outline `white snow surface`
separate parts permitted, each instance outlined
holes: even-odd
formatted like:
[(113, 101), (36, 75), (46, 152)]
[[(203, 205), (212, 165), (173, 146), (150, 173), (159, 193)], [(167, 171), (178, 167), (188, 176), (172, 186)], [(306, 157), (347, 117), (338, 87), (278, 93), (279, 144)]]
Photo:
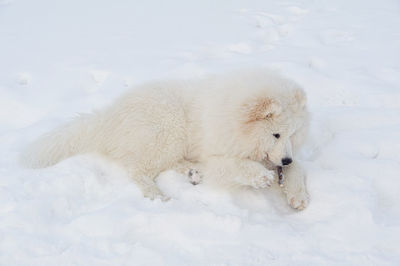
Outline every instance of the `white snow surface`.
[[(287, 0), (232, 1), (102, 1), (0, 0), (0, 265), (400, 265), (400, 2), (395, 0), (377, 1), (346, 0), (326, 1)], [(304, 86), (309, 98), (309, 107), (313, 117), (310, 139), (300, 156), (308, 172), (308, 186), (312, 201), (307, 209), (300, 212), (290, 209), (278, 187), (260, 191), (245, 189), (233, 193), (209, 188), (204, 185), (192, 186), (184, 177), (168, 171), (158, 178), (159, 187), (173, 199), (166, 202), (146, 200), (124, 171), (112, 162), (94, 155), (76, 156), (47, 169), (22, 169), (17, 162), (18, 154), (31, 140), (82, 112), (89, 112), (107, 105), (130, 87), (150, 79), (166, 77), (185, 78), (252, 66), (266, 66), (278, 69)]]

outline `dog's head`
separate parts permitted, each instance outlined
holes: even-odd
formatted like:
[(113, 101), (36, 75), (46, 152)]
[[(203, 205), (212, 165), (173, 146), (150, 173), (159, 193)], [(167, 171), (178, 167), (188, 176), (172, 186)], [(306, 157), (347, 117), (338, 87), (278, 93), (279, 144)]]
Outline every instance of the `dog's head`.
[(293, 154), (304, 137), (307, 129), (308, 115), (306, 108), (306, 98), (303, 90), (297, 86), (288, 89), (280, 90), (271, 93), (271, 91), (259, 92), (251, 97), (244, 99), (240, 107), (241, 118), (239, 120), (240, 138), (248, 144), (241, 146), (249, 148), (247, 157), (253, 160), (260, 161), (267, 160), (278, 166), (289, 165), (293, 160)]

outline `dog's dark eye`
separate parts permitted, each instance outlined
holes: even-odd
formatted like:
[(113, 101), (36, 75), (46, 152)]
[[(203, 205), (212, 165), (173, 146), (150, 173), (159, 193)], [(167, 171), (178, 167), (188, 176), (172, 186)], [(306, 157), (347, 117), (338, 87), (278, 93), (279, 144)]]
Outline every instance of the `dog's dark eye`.
[(274, 137), (278, 139), (280, 138), (280, 134), (273, 134)]

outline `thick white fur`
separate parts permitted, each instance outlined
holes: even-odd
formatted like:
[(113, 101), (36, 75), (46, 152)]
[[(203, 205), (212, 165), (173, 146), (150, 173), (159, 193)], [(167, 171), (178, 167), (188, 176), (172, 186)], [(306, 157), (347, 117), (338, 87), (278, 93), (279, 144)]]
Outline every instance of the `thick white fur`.
[[(305, 105), (306, 100), (303, 90), (295, 83), (269, 70), (257, 70), (239, 71), (223, 75), (213, 76), (197, 80), (151, 82), (138, 87), (121, 97), (111, 106), (99, 112), (81, 117), (43, 136), (23, 153), (21, 159), (26, 166), (37, 168), (50, 166), (72, 155), (93, 152), (104, 154), (123, 165), (142, 190), (145, 196), (152, 198), (158, 197), (165, 198), (157, 187), (154, 181), (160, 172), (171, 169), (187, 174), (191, 170), (196, 169), (196, 175), (202, 174), (204, 178), (228, 185), (244, 185), (260, 188), (268, 187), (274, 179), (275, 173), (267, 168), (265, 162), (281, 165), (282, 158), (292, 158), (295, 162), (283, 168), (286, 178), (285, 189), (289, 203), (293, 208), (304, 209), (308, 203), (304, 172), (293, 157), (306, 136), (309, 120)], [(280, 134), (279, 140), (272, 134)]]

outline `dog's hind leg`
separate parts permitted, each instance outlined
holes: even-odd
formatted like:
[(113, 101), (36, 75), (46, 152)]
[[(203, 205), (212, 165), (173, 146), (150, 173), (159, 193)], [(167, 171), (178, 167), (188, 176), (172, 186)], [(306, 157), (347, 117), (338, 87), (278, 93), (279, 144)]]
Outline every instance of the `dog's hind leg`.
[(128, 172), (145, 197), (152, 199), (162, 199), (160, 200), (165, 201), (169, 200), (169, 197), (164, 195), (160, 189), (157, 186), (154, 180), (158, 176), (159, 172), (151, 171), (146, 171), (140, 170), (134, 167), (130, 166), (128, 169)]
[(190, 183), (194, 185), (196, 185), (202, 182), (203, 175), (202, 175), (200, 163), (196, 163), (189, 161), (185, 159), (178, 161), (171, 169), (183, 175), (187, 176)]
[(163, 194), (154, 181), (153, 178), (149, 178), (148, 176), (135, 176), (134, 179), (135, 183), (138, 185), (142, 192), (144, 196), (153, 200), (154, 199), (161, 199), (162, 201), (166, 201), (170, 199), (169, 197)]

